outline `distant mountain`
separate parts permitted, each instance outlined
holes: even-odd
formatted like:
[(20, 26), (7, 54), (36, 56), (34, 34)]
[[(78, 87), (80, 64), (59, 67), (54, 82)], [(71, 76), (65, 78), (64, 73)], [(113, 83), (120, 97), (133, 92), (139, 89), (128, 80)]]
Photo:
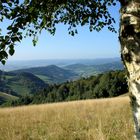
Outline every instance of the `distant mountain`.
[(63, 67), (64, 68), (68, 70), (74, 71), (76, 73), (80, 76), (86, 76), (97, 75), (97, 74), (112, 70), (123, 70), (123, 68), (124, 68), (122, 63), (120, 62), (122, 61), (117, 61), (113, 62), (104, 64), (96, 65), (90, 65), (78, 64), (74, 64)]
[(76, 69), (74, 70), (79, 69), (83, 69), (88, 66), (90, 65), (81, 64), (77, 63), (77, 64), (68, 65), (63, 68), (66, 68), (72, 70), (73, 70)]
[(96, 69), (95, 67), (89, 65), (79, 64), (71, 64), (73, 65), (69, 65), (63, 68), (65, 68), (65, 69), (73, 71), (79, 75), (81, 77), (86, 76), (95, 75), (99, 73)]
[(121, 61), (116, 61), (114, 62), (108, 63), (100, 65), (95, 65), (96, 69), (102, 72), (113, 70), (123, 70), (124, 68), (124, 66)]
[(77, 64), (92, 65), (100, 65), (108, 63), (111, 63), (115, 61), (121, 61), (119, 57), (115, 57), (117, 58), (106, 58), (90, 59), (54, 59), (38, 60), (21, 60), (11, 61), (7, 61), (5, 65), (0, 64), (0, 69), (7, 71), (9, 71), (28, 68), (35, 67), (41, 67), (45, 66), (54, 65), (61, 67), (63, 67), (67, 65)]
[(11, 72), (18, 74), (22, 72), (26, 72), (31, 73), (37, 76), (47, 82), (52, 83), (60, 83), (71, 80), (75, 79), (78, 75), (71, 71), (72, 70), (67, 70), (54, 65), (49, 65), (51, 66), (42, 67), (38, 67), (26, 69), (16, 70)]
[(63, 67), (59, 67), (55, 65), (51, 65), (43, 67), (35, 67), (26, 69), (22, 69), (13, 71), (12, 72), (17, 74), (22, 72), (26, 72), (31, 73), (35, 75), (47, 83), (62, 83), (68, 81), (77, 79), (81, 77), (87, 77), (93, 75), (95, 75), (106, 72), (106, 71), (115, 70), (121, 70), (123, 69), (123, 65), (121, 61), (114, 61), (114, 62), (102, 64), (95, 65), (91, 65), (78, 63), (70, 65), (65, 66)]

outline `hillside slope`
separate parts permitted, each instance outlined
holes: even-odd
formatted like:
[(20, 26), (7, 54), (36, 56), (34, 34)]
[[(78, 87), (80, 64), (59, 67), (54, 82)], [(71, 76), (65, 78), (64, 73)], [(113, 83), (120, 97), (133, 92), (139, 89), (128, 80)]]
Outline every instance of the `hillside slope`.
[(94, 100), (79, 101), (62, 103), (51, 104), (41, 105), (34, 105), (26, 107), (8, 108), (4, 109), (0, 109), (0, 127), (1, 125), (0, 134), (0, 140), (30, 140), (45, 140), (46, 138), (49, 140), (108, 140), (134, 140), (134, 134), (133, 119), (131, 110), (130, 105), (130, 101), (128, 97), (120, 97), (118, 98)]
[(114, 70), (123, 70), (123, 68), (124, 68), (122, 63), (119, 61), (115, 61), (115, 62), (103, 64), (97, 65), (98, 64), (94, 65), (76, 64), (68, 65), (64, 67), (62, 67), (68, 70), (74, 71), (76, 73), (81, 76), (87, 77), (88, 76), (95, 75), (109, 71)]
[(22, 96), (24, 95), (33, 94), (39, 90), (44, 88), (48, 86), (48, 84), (47, 84), (42, 80), (34, 75), (30, 73), (23, 73), (17, 74), (9, 72), (3, 72), (0, 76), (1, 77), (0, 80), (0, 91), (5, 92), (5, 93), (17, 96)]
[(0, 105), (8, 101), (15, 100), (19, 98), (17, 97), (3, 92), (0, 92)]
[(121, 71), (111, 71), (113, 72), (109, 72), (96, 76), (92, 76), (88, 78), (82, 78), (78, 80), (69, 82), (67, 82), (60, 84), (49, 85), (49, 86), (39, 91), (31, 97), (23, 97), (18, 99), (20, 100), (13, 101), (11, 104), (11, 106), (25, 105), (30, 104), (38, 104), (51, 102), (58, 102), (76, 100), (89, 99), (102, 98), (115, 97), (123, 94), (128, 92), (128, 88), (125, 75), (125, 72)]
[[(15, 77), (11, 78), (8, 82), (9, 86), (12, 87), (13, 91), (18, 92), (16, 93), (21, 93), (21, 95), (28, 94), (31, 94), (29, 93), (33, 94), (37, 92), (37, 91), (46, 87), (47, 87), (47, 84), (39, 78), (34, 75), (30, 73), (24, 72), (17, 74)], [(23, 93), (24, 91), (24, 94)]]
[(38, 67), (26, 69), (16, 70), (17, 71), (12, 71), (13, 73), (17, 73), (17, 74), (22, 72), (26, 72), (31, 73), (39, 77), (40, 78), (46, 79), (48, 79), (44, 81), (48, 82), (53, 83), (60, 83), (64, 82), (68, 80), (72, 80), (76, 78), (78, 75), (73, 72), (69, 70), (66, 70), (57, 66), (53, 65), (49, 65), (51, 66), (42, 67)]

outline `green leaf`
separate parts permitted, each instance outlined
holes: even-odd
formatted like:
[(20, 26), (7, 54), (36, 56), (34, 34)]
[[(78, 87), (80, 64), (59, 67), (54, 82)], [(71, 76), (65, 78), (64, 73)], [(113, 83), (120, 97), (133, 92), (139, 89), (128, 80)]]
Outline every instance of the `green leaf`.
[(12, 42), (16, 42), (16, 41), (20, 42), (20, 39), (17, 37), (13, 37), (11, 38)]
[(15, 28), (12, 28), (13, 33), (17, 33), (18, 32), (18, 28), (17, 27), (13, 27)]
[(11, 7), (12, 7), (12, 3), (10, 2), (7, 4)]
[(12, 26), (8, 26), (7, 29), (8, 30), (12, 30)]
[(9, 49), (9, 54), (12, 56), (15, 52), (14, 48), (10, 48), (12, 49)]
[(6, 62), (5, 60), (1, 60), (1, 62), (4, 66)]
[(0, 52), (1, 56), (0, 57), (3, 58), (8, 58), (8, 55), (6, 51), (2, 51)]

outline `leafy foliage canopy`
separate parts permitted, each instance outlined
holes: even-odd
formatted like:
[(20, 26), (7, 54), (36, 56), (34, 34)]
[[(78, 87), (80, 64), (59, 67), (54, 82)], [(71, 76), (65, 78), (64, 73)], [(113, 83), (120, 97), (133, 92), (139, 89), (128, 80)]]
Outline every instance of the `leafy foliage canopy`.
[(103, 27), (107, 26), (110, 31), (115, 32), (116, 32), (112, 24), (116, 22), (115, 21), (108, 10), (109, 6), (115, 6), (118, 0), (23, 0), (22, 2), (18, 0), (1, 0), (0, 3), (0, 22), (8, 23), (6, 29), (6, 34), (1, 28), (0, 31), (0, 60), (4, 65), (9, 54), (13, 55), (15, 51), (15, 46), (19, 42), (25, 37), (29, 37), (28, 36), (32, 37), (33, 45), (36, 45), (37, 41), (37, 37), (39, 33), (41, 33), (42, 29), (44, 29), (54, 35), (56, 30), (56, 24), (62, 23), (68, 25), (68, 30), (69, 34), (73, 36), (78, 32), (76, 28), (78, 24), (79, 25), (84, 26), (84, 25), (88, 25), (90, 31), (97, 30), (95, 31), (100, 31)]

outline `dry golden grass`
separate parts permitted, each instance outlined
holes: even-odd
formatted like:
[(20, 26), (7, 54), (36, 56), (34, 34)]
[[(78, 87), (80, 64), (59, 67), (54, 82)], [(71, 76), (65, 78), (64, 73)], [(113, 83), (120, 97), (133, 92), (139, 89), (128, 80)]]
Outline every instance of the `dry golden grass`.
[(73, 102), (61, 103), (42, 105), (36, 105), (21, 107), (0, 109), (0, 140), (133, 140), (134, 131), (133, 128), (133, 122), (132, 115), (130, 107), (129, 98), (127, 97), (118, 97), (120, 98), (107, 99), (95, 100), (79, 101)]

